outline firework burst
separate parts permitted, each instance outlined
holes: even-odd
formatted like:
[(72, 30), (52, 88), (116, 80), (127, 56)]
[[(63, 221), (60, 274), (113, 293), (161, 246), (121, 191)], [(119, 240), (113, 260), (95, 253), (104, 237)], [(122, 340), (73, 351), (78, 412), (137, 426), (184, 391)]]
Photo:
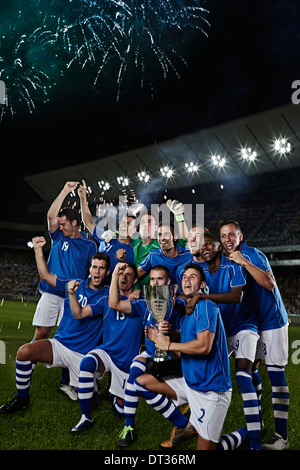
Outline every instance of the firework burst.
[[(5, 85), (5, 101), (0, 104), (2, 118), (6, 110), (9, 110), (13, 117), (17, 109), (22, 108), (25, 102), (28, 112), (32, 113), (35, 108), (35, 99), (43, 100), (47, 99), (47, 90), (50, 80), (48, 74), (39, 66), (37, 66), (37, 57), (44, 53), (47, 47), (55, 42), (55, 36), (44, 27), (38, 27), (29, 33), (25, 32), (21, 32), (17, 21), (14, 25), (9, 25), (7, 29), (0, 37), (0, 79)], [(18, 20), (22, 17), (20, 13)]]
[(80, 63), (83, 69), (87, 64), (97, 67), (93, 86), (96, 87), (103, 71), (112, 61), (119, 62), (116, 80), (119, 98), (120, 90), (126, 74), (139, 76), (141, 88), (147, 82), (153, 92), (154, 88), (152, 74), (155, 68), (159, 69), (165, 80), (171, 71), (180, 79), (177, 63), (187, 66), (187, 62), (172, 43), (173, 33), (196, 30), (207, 35), (203, 27), (209, 25), (205, 15), (209, 12), (201, 7), (198, 0), (183, 1), (179, 0), (128, 0), (124, 2), (120, 0), (111, 1), (103, 0), (84, 0), (62, 1), (56, 0), (56, 8), (59, 13), (58, 20), (57, 36), (62, 38), (64, 47), (72, 57), (68, 63), (68, 68), (75, 62)]
[[(180, 80), (180, 71), (183, 66), (187, 67), (184, 49), (189, 47), (184, 40), (193, 31), (206, 34), (205, 30), (208, 25), (206, 17), (209, 12), (200, 5), (200, 0), (54, 0), (31, 0), (25, 3), (20, 0), (20, 7), (7, 23), (9, 25), (5, 31), (0, 31), (0, 83), (5, 85), (5, 102), (0, 100), (0, 110), (2, 114), (8, 109), (12, 115), (25, 104), (28, 111), (32, 113), (36, 106), (36, 101), (43, 102), (48, 100), (48, 93), (54, 82), (53, 77), (63, 77), (65, 72), (77, 63), (83, 70), (89, 65), (94, 76), (91, 86), (95, 89), (101, 86), (100, 79), (104, 77), (103, 71), (109, 72), (110, 79), (116, 86), (118, 100), (126, 79), (132, 80), (142, 88), (148, 86), (153, 97), (155, 88), (155, 81), (173, 74)], [(56, 68), (56, 75), (52, 72)]]

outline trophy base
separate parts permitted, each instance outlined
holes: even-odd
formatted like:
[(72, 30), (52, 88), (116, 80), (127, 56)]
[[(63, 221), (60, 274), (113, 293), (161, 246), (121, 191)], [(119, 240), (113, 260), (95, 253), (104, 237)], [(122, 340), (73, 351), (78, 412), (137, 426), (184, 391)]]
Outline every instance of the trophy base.
[(169, 358), (167, 352), (166, 354), (162, 353), (156, 353), (153, 358), (153, 361), (157, 363), (160, 362), (169, 361)]
[(147, 361), (147, 365), (146, 372), (158, 378), (168, 376), (182, 376), (181, 359), (171, 359), (159, 361), (155, 361), (154, 358), (149, 358)]

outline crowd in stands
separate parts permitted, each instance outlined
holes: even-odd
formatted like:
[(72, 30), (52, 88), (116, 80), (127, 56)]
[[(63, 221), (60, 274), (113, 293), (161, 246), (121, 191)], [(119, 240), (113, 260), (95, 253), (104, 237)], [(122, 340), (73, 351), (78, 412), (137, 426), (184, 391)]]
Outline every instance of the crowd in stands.
[(29, 297), (36, 296), (38, 293), (37, 289), (39, 281), (39, 277), (36, 266), (34, 255), (33, 251), (28, 251), (3, 248), (0, 251), (0, 295), (4, 296), (8, 294), (13, 298), (24, 297)]

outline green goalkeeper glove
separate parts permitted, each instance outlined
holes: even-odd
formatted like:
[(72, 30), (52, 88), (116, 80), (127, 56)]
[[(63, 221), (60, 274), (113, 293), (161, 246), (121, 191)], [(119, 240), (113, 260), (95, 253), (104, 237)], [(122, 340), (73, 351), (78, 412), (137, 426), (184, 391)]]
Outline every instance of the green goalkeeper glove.
[(169, 209), (175, 216), (177, 222), (183, 222), (184, 220), (184, 204), (180, 202), (177, 200), (171, 200), (170, 198), (167, 202), (167, 206)]

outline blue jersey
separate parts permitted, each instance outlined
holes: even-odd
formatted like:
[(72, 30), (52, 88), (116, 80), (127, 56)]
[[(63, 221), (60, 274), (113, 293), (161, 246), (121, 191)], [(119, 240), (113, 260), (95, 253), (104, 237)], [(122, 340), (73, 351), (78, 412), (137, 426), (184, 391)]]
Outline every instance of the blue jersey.
[[(58, 228), (56, 231), (50, 234), (52, 244), (50, 254), (47, 263), (50, 272), (54, 274), (61, 279), (86, 279), (93, 255), (97, 252), (97, 246), (94, 241), (86, 237), (85, 233), (81, 231), (81, 237), (76, 238), (64, 237), (63, 233)], [(65, 292), (59, 290), (59, 286), (55, 288), (45, 281), (41, 280), (39, 286), (39, 290), (42, 292), (46, 292), (63, 297), (65, 296)]]
[[(254, 303), (255, 312), (258, 318), (260, 330), (266, 330), (279, 328), (285, 325), (288, 321), (288, 317), (280, 292), (276, 283), (272, 291), (269, 290), (261, 286), (254, 280), (252, 276), (248, 275), (247, 283), (249, 284), (249, 290)], [(253, 264), (263, 271), (268, 271), (272, 272), (272, 269), (266, 255), (257, 249), (252, 247), (247, 246), (247, 242), (242, 242), (241, 254)]]
[(184, 262), (176, 268), (176, 283), (178, 286), (178, 292), (182, 292), (182, 278), (184, 273), (184, 269), (187, 264), (192, 263), (198, 265), (203, 268), (203, 267), (207, 265), (203, 262), (199, 262), (195, 261), (192, 255), (191, 256), (189, 260)]
[(245, 268), (233, 262), (229, 261), (226, 257), (222, 255), (220, 267), (215, 274), (210, 274), (208, 267), (205, 262), (203, 267), (206, 279), (206, 287), (205, 293), (211, 294), (227, 292), (230, 292), (232, 287), (244, 287), (243, 295), (241, 303), (237, 304), (230, 304), (218, 303), (221, 313), (226, 333), (228, 337), (233, 336), (241, 330), (251, 330), (257, 332), (258, 330), (258, 324), (252, 303), (249, 297), (249, 293), (246, 287), (246, 278), (247, 274)]
[[(81, 307), (88, 305), (92, 306), (97, 305), (98, 315), (91, 317), (86, 317), (82, 319), (76, 319), (71, 310), (68, 293), (66, 293), (64, 305), (64, 314), (54, 337), (61, 343), (68, 348), (84, 355), (97, 346), (100, 342), (102, 334), (102, 329), (103, 319), (101, 314), (103, 307), (103, 298), (107, 298), (109, 288), (106, 286), (98, 290), (93, 289), (88, 286), (88, 281), (85, 282), (81, 280), (75, 294)], [(66, 291), (68, 280), (62, 280), (58, 278), (56, 282), (60, 290)]]
[(182, 369), (187, 385), (193, 389), (203, 392), (214, 391), (218, 393), (224, 392), (231, 389), (231, 382), (229, 361), (226, 338), (224, 327), (218, 306), (206, 298), (197, 302), (194, 312), (190, 315), (185, 315), (182, 320), (181, 327), (181, 342), (184, 343), (197, 339), (197, 334), (206, 330), (208, 330), (215, 334), (211, 351), (207, 355), (182, 353), (181, 356)]
[(116, 265), (119, 261), (116, 255), (117, 250), (122, 249), (126, 249), (126, 262), (130, 263), (134, 263), (134, 253), (131, 241), (129, 245), (121, 242), (119, 239), (113, 239), (108, 243), (101, 239), (101, 235), (103, 234), (103, 230), (96, 226), (93, 233), (93, 237), (100, 243), (98, 250), (100, 252), (106, 253), (110, 258), (110, 272), (112, 273)]
[(167, 256), (163, 253), (162, 249), (156, 250), (151, 251), (148, 255), (139, 266), (141, 268), (146, 272), (150, 272), (151, 268), (160, 265), (166, 266), (170, 270), (171, 280), (172, 284), (176, 284), (176, 271), (179, 265), (186, 263), (186, 265), (191, 258), (191, 254), (190, 251), (176, 244), (178, 251), (178, 255), (172, 258)]
[[(130, 366), (135, 356), (138, 355), (143, 331), (143, 325), (140, 316), (124, 314), (109, 307), (107, 297), (105, 297), (106, 303), (103, 315), (103, 341), (99, 348), (105, 350), (118, 368), (124, 372), (129, 373)], [(93, 314), (98, 314), (98, 305), (93, 308)], [(127, 300), (128, 298), (120, 295), (120, 300)]]
[[(131, 302), (132, 313), (135, 315), (139, 315), (145, 329), (145, 326), (157, 325), (157, 323), (151, 312), (148, 308), (145, 299), (138, 299)], [(186, 306), (186, 301), (181, 298), (177, 298), (176, 303), (172, 310), (170, 300), (168, 303), (168, 307), (167, 312), (165, 316), (165, 320), (171, 324), (171, 328), (175, 330), (180, 330), (181, 316), (176, 309), (176, 305)], [(151, 357), (153, 357), (155, 353), (155, 344), (151, 341), (145, 336), (145, 350), (147, 354)], [(173, 356), (169, 355), (169, 359)]]

